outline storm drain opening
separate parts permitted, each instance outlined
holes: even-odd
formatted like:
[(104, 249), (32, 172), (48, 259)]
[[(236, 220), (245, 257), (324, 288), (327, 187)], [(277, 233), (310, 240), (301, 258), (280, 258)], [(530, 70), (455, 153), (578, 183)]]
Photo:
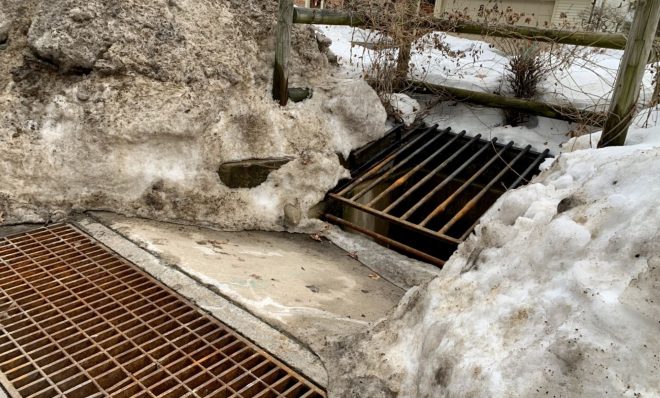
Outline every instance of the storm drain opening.
[(362, 233), (393, 249), (439, 266), (443, 264), (474, 229), (482, 216), (503, 193), (527, 183), (539, 170), (539, 166), (549, 155), (549, 149), (539, 153), (531, 150), (531, 146), (520, 148), (512, 141), (503, 144), (496, 139), (486, 140), (480, 135), (470, 136), (464, 131), (457, 133), (434, 125), (430, 127), (423, 126), (404, 134), (401, 126), (397, 126), (381, 140), (355, 152), (349, 160), (353, 177), (328, 195), (332, 205), (325, 217), (328, 221)]
[(0, 381), (12, 397), (324, 397), (324, 391), (213, 317), (201, 311), (179, 295), (78, 229), (68, 224), (48, 227), (0, 239)]

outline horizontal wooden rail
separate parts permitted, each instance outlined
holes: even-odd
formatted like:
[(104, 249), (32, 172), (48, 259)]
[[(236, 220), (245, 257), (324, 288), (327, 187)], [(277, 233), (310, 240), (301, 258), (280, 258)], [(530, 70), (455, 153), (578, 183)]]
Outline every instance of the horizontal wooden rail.
[[(560, 29), (544, 29), (532, 27), (506, 25), (498, 24), (485, 24), (469, 21), (455, 21), (433, 18), (426, 18), (415, 23), (415, 28), (427, 29), (468, 34), (474, 34), (509, 38), (528, 39), (543, 42), (547, 42), (614, 49), (625, 49), (627, 39), (625, 35), (618, 33), (604, 33), (566, 30)], [(293, 22), (300, 24), (314, 24), (360, 26), (368, 25), (367, 19), (355, 13), (333, 10), (300, 8), (295, 7)], [(660, 40), (655, 39), (654, 44), (660, 46)]]
[(599, 127), (603, 126), (607, 117), (606, 113), (588, 111), (565, 105), (554, 105), (531, 100), (522, 99), (494, 94), (474, 91), (447, 86), (439, 85), (416, 80), (412, 80), (407, 82), (414, 91), (424, 93), (429, 93), (446, 96), (458, 101), (462, 101), (485, 106), (519, 111), (530, 114), (557, 119), (580, 123)]

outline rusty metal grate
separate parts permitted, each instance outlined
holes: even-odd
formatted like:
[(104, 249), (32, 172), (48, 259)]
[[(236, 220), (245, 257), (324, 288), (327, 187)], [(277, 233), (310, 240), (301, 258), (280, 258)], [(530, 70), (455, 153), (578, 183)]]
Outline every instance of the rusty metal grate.
[(213, 317), (203, 313), (177, 294), (71, 225), (58, 225), (0, 239), (0, 380), (14, 397), (324, 397), (323, 391)]
[(417, 129), (404, 135), (398, 125), (386, 138), (388, 147), (379, 151), (369, 147), (361, 149), (358, 154), (372, 153), (374, 158), (364, 158), (362, 167), (356, 167), (353, 173), (355, 177), (329, 195), (330, 200), (342, 206), (324, 216), (330, 221), (359, 231), (391, 247), (440, 266), (470, 234), (488, 208), (506, 191), (525, 183), (538, 172), (538, 166), (548, 156), (549, 150), (539, 153), (531, 151), (531, 145), (520, 149), (511, 142), (500, 144), (496, 138), (488, 141), (481, 139), (481, 134), (470, 138), (465, 131), (455, 134), (449, 129), (440, 130), (435, 125)]

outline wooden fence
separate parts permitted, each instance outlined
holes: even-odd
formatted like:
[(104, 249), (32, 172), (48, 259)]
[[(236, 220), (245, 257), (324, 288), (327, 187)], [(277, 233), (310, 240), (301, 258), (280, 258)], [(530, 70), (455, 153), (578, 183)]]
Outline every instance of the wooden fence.
[[(655, 29), (660, 19), (660, 0), (638, 0), (634, 19), (628, 36), (620, 33), (600, 33), (503, 25), (483, 24), (467, 21), (458, 22), (440, 19), (423, 19), (416, 22), (415, 28), (531, 40), (535, 41), (625, 50), (619, 69), (608, 113), (595, 113), (569, 106), (545, 103), (437, 85), (417, 81), (407, 82), (412, 86), (450, 95), (458, 100), (507, 109), (512, 109), (546, 117), (582, 122), (605, 127), (598, 146), (622, 145), (635, 112), (643, 75), (653, 47), (660, 43), (655, 37)], [(340, 11), (293, 7), (293, 0), (279, 0), (279, 11), (274, 72), (273, 97), (284, 107), (290, 97), (288, 85), (288, 56), (290, 48), (290, 34), (293, 23), (339, 25), (373, 27), (366, 16)]]

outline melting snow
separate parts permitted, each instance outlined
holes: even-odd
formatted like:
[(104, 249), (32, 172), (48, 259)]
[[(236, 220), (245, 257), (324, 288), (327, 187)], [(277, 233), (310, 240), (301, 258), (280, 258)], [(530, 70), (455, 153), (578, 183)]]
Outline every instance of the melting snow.
[[(648, 110), (637, 116), (625, 147), (594, 149), (600, 133), (583, 136), (565, 143), (570, 124), (540, 118), (537, 128), (501, 126), (502, 114), (497, 110), (467, 108), (464, 104), (444, 103), (428, 119), (452, 127), (534, 144), (534, 148), (551, 147), (559, 158), (545, 163), (542, 175), (525, 187), (506, 193), (485, 215), (476, 231), (449, 261), (438, 278), (408, 292), (395, 314), (378, 325), (361, 340), (348, 347), (340, 367), (354, 369), (335, 383), (336, 395), (381, 396), (384, 391), (400, 397), (477, 396), (591, 396), (660, 396), (660, 183), (660, 110)], [(606, 50), (593, 54), (589, 61), (576, 62), (564, 71), (558, 70), (545, 81), (543, 100), (554, 100), (586, 107), (600, 107), (610, 91), (622, 52)], [(507, 57), (485, 47), (480, 60), (451, 61), (430, 49), (416, 56), (416, 73), (423, 72), (427, 80), (444, 84), (489, 90), (497, 88)], [(453, 49), (484, 47), (484, 43), (445, 36)], [(343, 37), (338, 27), (320, 28), (335, 40)], [(349, 59), (341, 44), (332, 50)], [(650, 76), (647, 72), (644, 91), (649, 92)], [(446, 62), (459, 65), (450, 71)]]

